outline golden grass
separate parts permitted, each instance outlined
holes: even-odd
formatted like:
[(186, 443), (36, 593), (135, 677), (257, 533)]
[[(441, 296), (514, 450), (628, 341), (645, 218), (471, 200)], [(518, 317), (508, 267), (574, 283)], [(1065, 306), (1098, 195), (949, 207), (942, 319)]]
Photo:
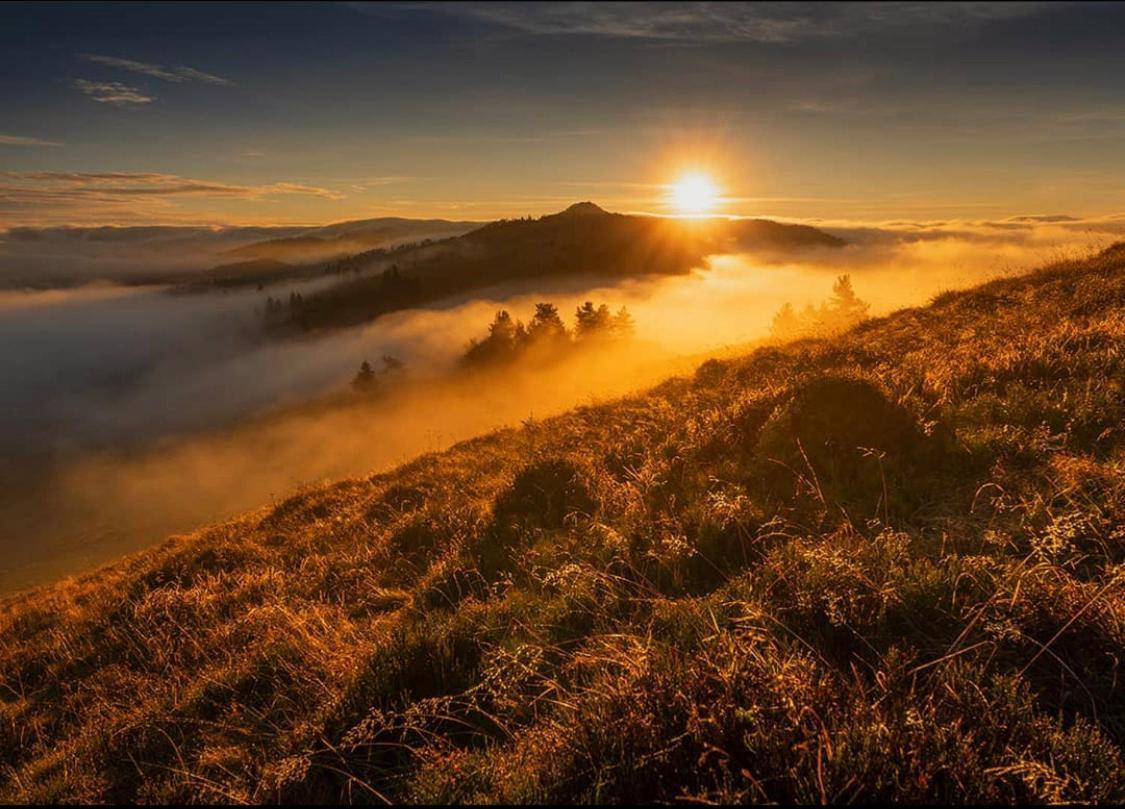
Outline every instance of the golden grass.
[(479, 438), (385, 474), (320, 488), (86, 575), (0, 604), (0, 798), (12, 801), (951, 801), (1120, 801), (1125, 799), (1125, 697), (1117, 672), (1125, 638), (1125, 246), (1084, 261), (1063, 263), (869, 322), (839, 338), (762, 349), (737, 360), (706, 362), (691, 379), (674, 379), (642, 395)]

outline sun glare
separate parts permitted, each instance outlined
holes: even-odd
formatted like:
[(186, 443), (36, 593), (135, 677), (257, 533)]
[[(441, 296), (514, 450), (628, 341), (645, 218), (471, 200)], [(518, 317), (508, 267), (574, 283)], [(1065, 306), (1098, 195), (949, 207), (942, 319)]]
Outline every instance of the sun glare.
[(696, 172), (683, 175), (671, 186), (671, 205), (680, 216), (700, 216), (712, 212), (718, 203), (718, 192), (713, 182), (706, 174)]

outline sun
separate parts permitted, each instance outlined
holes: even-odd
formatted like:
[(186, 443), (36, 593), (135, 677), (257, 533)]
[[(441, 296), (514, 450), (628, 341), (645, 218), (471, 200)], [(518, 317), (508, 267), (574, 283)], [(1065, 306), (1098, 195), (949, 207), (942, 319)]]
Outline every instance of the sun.
[(700, 172), (692, 172), (682, 175), (671, 187), (671, 204), (678, 214), (685, 216), (700, 216), (712, 212), (718, 203), (718, 190), (709, 176)]

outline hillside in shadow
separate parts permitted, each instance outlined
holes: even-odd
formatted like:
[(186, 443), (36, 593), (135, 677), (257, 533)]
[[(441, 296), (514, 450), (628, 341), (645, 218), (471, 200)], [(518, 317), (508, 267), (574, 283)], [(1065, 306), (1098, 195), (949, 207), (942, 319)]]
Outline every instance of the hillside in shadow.
[(681, 274), (703, 265), (709, 255), (749, 250), (786, 252), (842, 246), (842, 240), (808, 226), (780, 224), (766, 220), (685, 220), (608, 213), (592, 203), (582, 201), (553, 216), (493, 222), (457, 238), (396, 249), (371, 251), (334, 263), (332, 271), (360, 275), (313, 294), (269, 302), (266, 311), (267, 328), (275, 334), (291, 334), (355, 325), (394, 310), (421, 305), (452, 294), (522, 279), (588, 275), (612, 278)]

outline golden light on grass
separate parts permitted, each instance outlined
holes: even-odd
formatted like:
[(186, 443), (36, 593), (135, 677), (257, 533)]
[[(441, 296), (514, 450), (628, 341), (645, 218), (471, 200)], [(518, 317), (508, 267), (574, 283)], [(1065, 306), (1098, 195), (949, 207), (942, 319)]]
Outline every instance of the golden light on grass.
[(697, 217), (713, 213), (719, 201), (719, 193), (715, 184), (707, 174), (702, 172), (690, 172), (682, 175), (670, 188), (670, 204), (674, 211), (681, 216)]

